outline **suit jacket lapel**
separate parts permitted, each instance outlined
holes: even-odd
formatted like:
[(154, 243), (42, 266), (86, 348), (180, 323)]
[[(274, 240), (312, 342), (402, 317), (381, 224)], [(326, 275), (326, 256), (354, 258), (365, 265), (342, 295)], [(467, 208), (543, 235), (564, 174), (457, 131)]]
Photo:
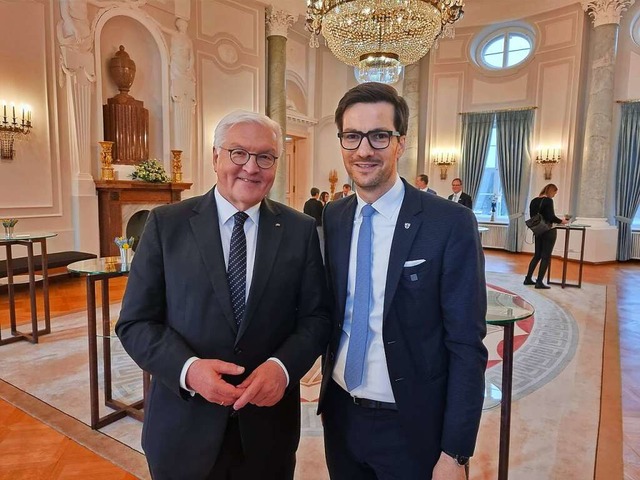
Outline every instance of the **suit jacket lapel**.
[(236, 344), (246, 330), (249, 323), (255, 314), (258, 305), (273, 269), (278, 250), (281, 242), (283, 233), (286, 227), (280, 218), (280, 211), (277, 205), (268, 199), (264, 199), (261, 206), (256, 249), (252, 281), (249, 292), (244, 318), (240, 325), (240, 327), (237, 337)]
[(353, 229), (355, 213), (357, 205), (357, 196), (352, 194), (337, 219), (337, 224), (334, 225), (337, 244), (334, 251), (338, 253), (332, 263), (335, 267), (336, 289), (335, 293), (338, 298), (338, 304), (341, 310), (337, 318), (344, 318), (347, 291), (350, 251)]
[(395, 294), (404, 267), (404, 263), (408, 260), (409, 253), (417, 233), (420, 228), (422, 221), (418, 215), (422, 210), (422, 203), (418, 190), (410, 186), (403, 180), (405, 184), (405, 195), (401, 207), (396, 225), (392, 242), (392, 246), (390, 254), (385, 293), (383, 316), (383, 322), (387, 315), (391, 302)]
[(215, 296), (219, 303), (224, 317), (234, 331), (237, 331), (231, 303), (219, 227), (219, 221), (215, 197), (212, 188), (202, 199), (193, 210), (199, 214), (191, 217), (190, 222), (194, 237), (207, 271)]

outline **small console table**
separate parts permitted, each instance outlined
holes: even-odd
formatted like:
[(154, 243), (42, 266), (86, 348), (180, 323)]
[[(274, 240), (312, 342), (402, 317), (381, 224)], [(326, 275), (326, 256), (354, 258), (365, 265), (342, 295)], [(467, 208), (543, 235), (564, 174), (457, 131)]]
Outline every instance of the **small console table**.
[[(54, 233), (25, 233), (23, 234), (16, 234), (10, 237), (0, 236), (0, 245), (4, 245), (6, 249), (7, 279), (9, 303), (11, 337), (2, 340), (0, 331), (0, 346), (22, 340), (26, 340), (34, 344), (38, 343), (38, 337), (51, 332), (49, 300), (47, 258), (46, 240), (58, 235)], [(13, 245), (26, 246), (29, 282), (30, 311), (31, 315), (31, 332), (22, 332), (17, 329), (15, 305), (15, 297), (12, 249)], [(34, 254), (33, 243), (39, 243), (41, 247), (41, 256), (44, 315), (45, 329), (38, 329), (37, 299)]]
[[(563, 264), (561, 281), (551, 280), (551, 261), (547, 273), (547, 283), (559, 285), (563, 288), (568, 287), (574, 287), (581, 288), (584, 259), (584, 252), (586, 228), (591, 225), (575, 224), (559, 225), (555, 226), (556, 229), (565, 231), (565, 237), (563, 255), (562, 260)], [(577, 283), (567, 283), (567, 269), (569, 249), (569, 243), (571, 231), (577, 231), (581, 233), (580, 249), (579, 254), (579, 270)]]
[(519, 296), (502, 292), (487, 286), (487, 305), (486, 324), (503, 327), (503, 355), (501, 397), (501, 410), (499, 447), (498, 480), (507, 480), (509, 460), (512, 391), (514, 347), (514, 326), (515, 322), (531, 317), (534, 313), (534, 307)]
[[(86, 277), (87, 305), (90, 390), (91, 429), (97, 430), (129, 415), (139, 421), (143, 420), (144, 395), (148, 389), (149, 377), (145, 372), (143, 378), (143, 399), (131, 404), (126, 404), (113, 398), (112, 394), (111, 341), (114, 337), (111, 328), (109, 308), (109, 293), (108, 282), (110, 278), (128, 275), (131, 263), (120, 264), (120, 257), (106, 257), (72, 263), (67, 267), (70, 273)], [(96, 311), (96, 299), (95, 284), (101, 280), (102, 308), (102, 332), (103, 360), (103, 384), (105, 400), (105, 405), (115, 410), (100, 418), (99, 411), (98, 356), (97, 342), (98, 337)]]

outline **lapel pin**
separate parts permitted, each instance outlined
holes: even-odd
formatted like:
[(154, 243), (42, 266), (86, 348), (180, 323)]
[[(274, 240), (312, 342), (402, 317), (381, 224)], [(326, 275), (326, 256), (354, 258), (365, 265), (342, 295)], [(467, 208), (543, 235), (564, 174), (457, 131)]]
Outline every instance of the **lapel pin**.
[(279, 227), (282, 225), (280, 223), (276, 223), (275, 226), (275, 227)]
[(405, 223), (404, 226), (405, 229), (409, 229), (411, 225), (410, 223)]

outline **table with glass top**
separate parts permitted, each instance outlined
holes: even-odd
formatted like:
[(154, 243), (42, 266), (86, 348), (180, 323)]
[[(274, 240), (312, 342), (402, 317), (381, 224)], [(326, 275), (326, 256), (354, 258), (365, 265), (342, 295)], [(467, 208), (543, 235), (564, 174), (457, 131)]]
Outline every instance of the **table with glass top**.
[[(120, 257), (105, 257), (72, 263), (67, 267), (69, 272), (86, 277), (88, 334), (89, 365), (91, 429), (99, 429), (129, 415), (139, 421), (143, 420), (144, 395), (142, 400), (130, 404), (114, 399), (112, 394), (111, 341), (116, 338), (111, 325), (109, 307), (109, 291), (108, 282), (110, 278), (128, 275), (131, 263), (121, 263)], [(99, 408), (98, 337), (102, 337), (103, 357), (103, 384), (105, 400), (104, 404), (115, 411), (100, 417)], [(102, 311), (101, 331), (98, 332), (95, 283), (101, 281)], [(149, 380), (148, 374), (143, 373), (143, 392), (147, 391)]]
[[(7, 279), (9, 303), (11, 337), (2, 339), (0, 330), (0, 346), (22, 340), (37, 344), (39, 335), (51, 333), (49, 299), (47, 257), (47, 251), (46, 247), (47, 239), (58, 235), (55, 233), (43, 232), (41, 233), (30, 233), (14, 234), (9, 237), (0, 235), (0, 245), (4, 245), (6, 249)], [(12, 249), (14, 245), (26, 246), (27, 250), (27, 257), (31, 321), (31, 332), (22, 332), (17, 329), (15, 305), (15, 296)], [(34, 243), (40, 243), (44, 319), (44, 329), (39, 329), (38, 324), (37, 301), (36, 281), (34, 255)]]
[(501, 292), (487, 285), (487, 309), (486, 320), (487, 324), (503, 327), (503, 353), (502, 380), (500, 390), (490, 384), (486, 391), (493, 395), (501, 393), (499, 400), (501, 408), (499, 454), (498, 471), (498, 480), (508, 480), (511, 412), (514, 342), (514, 326), (515, 322), (529, 318), (534, 314), (533, 306), (517, 295)]

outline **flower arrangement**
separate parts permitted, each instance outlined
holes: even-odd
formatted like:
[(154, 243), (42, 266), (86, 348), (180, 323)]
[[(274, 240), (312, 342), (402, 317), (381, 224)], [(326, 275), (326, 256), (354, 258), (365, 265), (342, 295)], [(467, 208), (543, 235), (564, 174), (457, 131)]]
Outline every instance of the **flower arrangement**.
[(170, 178), (162, 165), (157, 159), (147, 159), (136, 165), (135, 169), (131, 176), (132, 180), (138, 180), (155, 183), (163, 183), (170, 182)]
[(18, 222), (18, 219), (12, 218), (5, 218), (0, 220), (4, 228), (11, 228), (15, 226)]
[(133, 236), (128, 238), (124, 236), (115, 237), (114, 242), (118, 246), (120, 254), (120, 259), (121, 267), (126, 268), (130, 261), (130, 257), (129, 253), (134, 243), (135, 239)]
[(114, 241), (120, 250), (121, 249), (127, 250), (131, 248), (132, 248), (135, 239), (133, 236), (127, 239), (127, 237), (123, 236), (119, 237), (115, 237)]
[(492, 197), (491, 204), (491, 212), (494, 213), (495, 213), (498, 199), (498, 197), (495, 193)]

